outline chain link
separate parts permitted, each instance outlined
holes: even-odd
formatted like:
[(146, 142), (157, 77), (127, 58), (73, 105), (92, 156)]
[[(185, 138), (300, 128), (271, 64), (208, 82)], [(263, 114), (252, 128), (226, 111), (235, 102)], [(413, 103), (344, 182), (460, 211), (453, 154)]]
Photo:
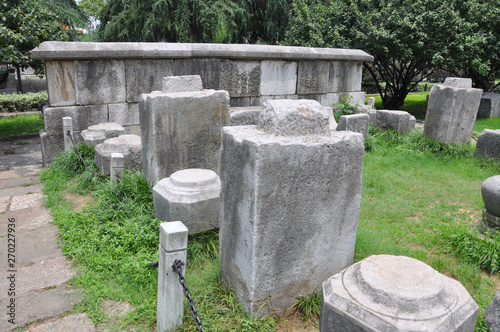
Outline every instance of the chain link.
[(191, 299), (191, 294), (189, 289), (187, 286), (185, 278), (182, 275), (182, 266), (185, 264), (180, 260), (175, 260), (173, 265), (172, 266), (173, 272), (177, 273), (179, 277), (179, 281), (183, 289), (184, 294), (188, 301), (188, 304), (192, 312), (192, 316), (195, 321), (197, 325), (197, 330), (201, 332), (205, 332), (204, 327), (201, 321), (200, 320), (198, 312), (196, 311), (194, 302), (192, 298)]

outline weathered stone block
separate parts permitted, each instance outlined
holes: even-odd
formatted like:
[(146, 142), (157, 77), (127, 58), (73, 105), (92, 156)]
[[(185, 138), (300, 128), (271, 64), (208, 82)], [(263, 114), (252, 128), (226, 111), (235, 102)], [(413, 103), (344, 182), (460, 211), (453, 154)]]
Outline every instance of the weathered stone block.
[(370, 124), (376, 126), (377, 126), (377, 110), (370, 110), (366, 113), (369, 115), (370, 119)]
[(332, 107), (333, 104), (342, 102), (342, 100), (339, 94), (333, 93), (328, 93), (320, 96), (319, 102), (324, 106), (327, 107)]
[(116, 123), (99, 123), (101, 124), (91, 126), (87, 129), (82, 131), (81, 135), (86, 144), (91, 145), (96, 145), (104, 142), (106, 139), (120, 136), (126, 134), (125, 129), (120, 125)]
[(429, 98), (424, 129), (424, 135), (441, 142), (453, 144), (464, 144), (470, 141), (482, 93), (482, 89), (463, 88), (459, 88), (447, 86), (434, 85), (431, 90)]
[(261, 79), (261, 67), (259, 61), (242, 61), (224, 60), (221, 64), (221, 69), (223, 74), (221, 77), (220, 89), (228, 91), (231, 97), (241, 97), (252, 96), (257, 97), (261, 95), (260, 85)]
[(496, 130), (484, 129), (482, 133), (479, 136), (477, 142), (474, 156), (477, 158), (492, 158), (500, 160), (500, 129)]
[(140, 124), (139, 113), (139, 108), (138, 103), (122, 103), (118, 104), (108, 104), (109, 112), (109, 121), (117, 123), (123, 126), (138, 125)]
[(161, 91), (164, 93), (178, 92), (199, 91), (203, 89), (201, 78), (199, 75), (186, 75), (182, 76), (172, 76), (164, 77), (162, 83), (162, 87)]
[(485, 312), (485, 322), (487, 326), (490, 330), (490, 332), (500, 332), (500, 290), (498, 291), (497, 291), (494, 298), (490, 304), (486, 307)]
[(132, 170), (140, 170), (142, 167), (142, 152), (141, 137), (134, 135), (124, 135), (117, 137), (108, 139), (103, 142), (105, 143), (98, 144), (95, 148), (95, 155), (96, 163), (100, 170), (104, 174), (109, 174), (110, 170), (110, 161), (112, 153), (121, 153), (124, 158), (124, 164), (127, 169)]
[(230, 106), (233, 107), (246, 107), (257, 106), (261, 106), (262, 101), (262, 97), (241, 97), (239, 98), (230, 98)]
[(90, 130), (92, 131), (86, 130), (81, 131), (81, 135), (84, 141), (87, 145), (91, 145), (94, 146), (98, 144), (103, 143), (107, 138), (104, 130)]
[(297, 88), (297, 94), (301, 95), (312, 94), (322, 94), (336, 91), (330, 91), (330, 78), (329, 74), (330, 70), (330, 61), (298, 61)]
[(460, 88), (472, 88), (472, 79), (468, 78), (446, 77), (445, 82), (442, 84), (445, 86)]
[[(43, 163), (46, 167), (56, 156), (60, 152), (64, 151), (64, 137), (61, 129), (61, 134), (51, 134), (47, 133), (45, 129), (39, 131), (41, 143), (41, 148)], [(74, 131), (73, 134), (73, 139), (75, 144), (79, 144), (83, 143), (83, 139), (81, 137), (80, 132)]]
[(401, 256), (377, 255), (368, 257), (326, 280), (323, 284), (323, 291), (320, 320), (320, 331), (439, 331), (444, 332), (461, 331), (473, 331), (479, 308), (467, 291), (459, 282), (439, 273), (424, 263), (412, 258)]
[(218, 173), (220, 156), (220, 132), (222, 127), (229, 125), (229, 94), (225, 91), (203, 90), (196, 92), (170, 93), (154, 93), (147, 95), (142, 95), (139, 103), (141, 132), (144, 147), (143, 162), (144, 172), (149, 182), (154, 185), (161, 179), (169, 176), (176, 171), (188, 168), (197, 168), (210, 169)]
[(414, 130), (416, 127), (416, 118), (414, 116), (410, 116), (409, 128), (408, 131)]
[(125, 69), (124, 60), (90, 60), (86, 61), (78, 61), (75, 63), (76, 89), (76, 100), (78, 105), (92, 105), (114, 103), (126, 103), (126, 98)]
[(345, 101), (341, 98), (349, 95), (352, 97), (350, 101), (350, 104), (355, 105), (357, 104), (361, 106), (365, 105), (366, 93), (362, 91), (357, 91), (359, 92), (340, 93), (339, 95), (340, 97), (339, 102), (342, 103)]
[(297, 79), (297, 62), (279, 61), (262, 61), (261, 66), (261, 95), (290, 95), (296, 93)]
[(259, 116), (261, 112), (261, 106), (250, 106), (248, 107), (231, 107), (229, 112), (230, 120), (230, 125), (232, 126), (253, 125), (257, 125), (258, 123)]
[(174, 76), (191, 75), (200, 75), (202, 80), (203, 86), (206, 89), (213, 89), (217, 90), (221, 89), (222, 63), (222, 59), (178, 59), (174, 61)]
[(46, 72), (47, 90), (49, 98), (49, 106), (60, 106), (75, 105), (76, 103), (75, 69), (75, 61), (46, 61), (45, 64)]
[(158, 91), (162, 89), (162, 79), (165, 77), (174, 75), (174, 61), (165, 59), (125, 59), (125, 72), (126, 94), (128, 103), (137, 103), (141, 94), (153, 91)]
[(291, 135), (295, 136), (302, 135), (326, 135), (329, 130), (329, 124), (328, 111), (316, 101), (308, 100), (270, 100), (263, 104), (259, 119), (258, 129), (277, 135)]
[(500, 94), (496, 93), (483, 93), (480, 103), (477, 118), (485, 118), (500, 117)]
[(354, 114), (350, 115), (342, 115), (339, 120), (339, 122), (336, 128), (337, 131), (351, 131), (355, 132), (362, 133), (364, 138), (366, 139), (368, 135), (370, 118), (369, 114)]
[(392, 129), (396, 130), (400, 134), (408, 132), (410, 128), (410, 115), (408, 112), (402, 111), (378, 110), (376, 112), (376, 123), (377, 127), (384, 129)]
[(496, 175), (487, 179), (482, 183), (481, 190), (482, 196), (485, 206), (486, 210), (495, 216), (500, 217), (500, 175)]
[(183, 220), (183, 222), (188, 229), (190, 234), (194, 234), (218, 227), (219, 223), (219, 204), (220, 180), (217, 174), (211, 170), (199, 169), (186, 169), (173, 173), (170, 177), (160, 180), (153, 188), (153, 197), (155, 216), (158, 220)]
[[(356, 92), (361, 90), (362, 72), (363, 67), (361, 62), (330, 61), (329, 76), (329, 83), (328, 92)], [(362, 103), (364, 105), (364, 99)]]
[[(358, 133), (328, 131), (328, 116), (327, 111), (320, 119), (321, 127), (326, 126), (327, 133), (323, 135), (301, 136), (282, 136), (260, 130), (255, 126), (224, 127), (222, 131), (221, 164), (220, 246), (220, 279), (226, 286), (234, 289), (238, 300), (249, 314), (259, 316), (276, 311), (281, 313), (296, 302), (296, 296), (312, 292), (334, 271), (339, 271), (352, 263), (360, 201), (363, 155), (364, 147), (362, 135)], [(303, 110), (304, 118), (312, 114), (308, 111)], [(278, 126), (288, 132), (288, 126)], [(268, 128), (260, 122), (259, 127)]]
[(57, 134), (62, 133), (63, 128), (62, 123), (62, 117), (72, 117), (73, 129), (79, 132), (86, 129), (90, 126), (104, 122), (108, 122), (108, 118), (107, 105), (93, 105), (91, 106), (77, 106), (55, 107), (45, 107), (43, 110), (45, 129), (48, 134)]

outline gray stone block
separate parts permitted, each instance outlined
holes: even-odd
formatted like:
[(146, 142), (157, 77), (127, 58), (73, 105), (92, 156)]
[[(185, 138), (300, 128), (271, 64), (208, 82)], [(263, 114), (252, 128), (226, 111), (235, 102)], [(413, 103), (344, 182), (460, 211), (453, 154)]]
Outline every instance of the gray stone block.
[(297, 94), (301, 95), (312, 94), (322, 94), (332, 92), (336, 91), (330, 91), (330, 78), (329, 74), (330, 70), (330, 61), (299, 61), (298, 64), (297, 87)]
[(116, 123), (99, 123), (101, 124), (91, 126), (87, 129), (82, 131), (81, 135), (83, 139), (87, 145), (96, 145), (104, 142), (106, 139), (120, 136), (126, 134), (125, 129), (120, 125)]
[(472, 88), (472, 79), (468, 78), (446, 77), (445, 82), (442, 84), (445, 86), (460, 88)]
[(126, 98), (125, 67), (124, 60), (90, 60), (86, 61), (77, 61), (75, 64), (76, 88), (76, 103), (79, 105), (93, 105), (113, 103), (126, 103)]
[(362, 133), (364, 138), (366, 139), (368, 135), (370, 118), (369, 114), (353, 114), (351, 115), (342, 115), (339, 120), (339, 122), (336, 128), (337, 131), (350, 131)]
[(233, 107), (246, 107), (257, 106), (261, 106), (262, 101), (262, 97), (241, 97), (239, 98), (230, 98), (230, 106)]
[(462, 332), (474, 330), (479, 308), (467, 291), (459, 282), (439, 273), (426, 264), (415, 259), (403, 256), (375, 255), (362, 260), (330, 278), (323, 283), (323, 289), (320, 320), (320, 331), (434, 331), (447, 332), (458, 331)]
[[(356, 92), (361, 90), (362, 72), (363, 66), (361, 62), (334, 61), (330, 62), (329, 75), (329, 83), (328, 92)], [(364, 99), (362, 103), (364, 105)]]
[(308, 100), (271, 100), (265, 102), (262, 107), (257, 128), (266, 132), (276, 135), (290, 135), (294, 136), (305, 135), (324, 135), (328, 133), (329, 129), (329, 120), (328, 111), (316, 101)]
[(259, 130), (254, 126), (223, 127), (221, 155), (220, 254), (220, 277), (223, 284), (234, 290), (237, 298), (247, 313), (257, 316), (275, 312), (282, 313), (295, 303), (298, 295), (310, 293), (327, 278), (351, 264), (353, 259), (360, 200), (364, 144), (362, 134), (349, 132), (330, 132), (326, 135), (304, 136), (278, 136)]
[(458, 88), (438, 85), (434, 85), (431, 90), (429, 97), (424, 129), (424, 135), (441, 142), (453, 144), (464, 144), (470, 141), (482, 93), (482, 89), (462, 88)]
[(175, 59), (174, 62), (174, 76), (193, 75), (200, 75), (202, 80), (203, 86), (206, 89), (213, 89), (217, 90), (221, 89), (222, 63), (222, 59)]
[(163, 77), (165, 77), (174, 75), (174, 61), (165, 59), (125, 59), (125, 78), (127, 103), (137, 103), (139, 100), (139, 96), (144, 93), (149, 93), (152, 91), (158, 91), (162, 89), (162, 83)]
[(104, 174), (110, 174), (110, 161), (112, 153), (121, 153), (124, 158), (124, 166), (130, 170), (142, 170), (142, 150), (141, 137), (134, 135), (123, 135), (118, 137), (108, 139), (103, 142), (105, 143), (98, 144), (95, 148), (95, 155), (96, 163), (100, 170)]
[(485, 118), (500, 117), (500, 94), (496, 93), (483, 93), (480, 103), (477, 118)]
[(183, 76), (172, 76), (164, 77), (162, 83), (162, 92), (165, 93), (178, 92), (199, 91), (203, 89), (201, 78), (199, 75), (185, 75)]
[(261, 79), (261, 70), (260, 61), (244, 61), (224, 60), (221, 64), (221, 69), (223, 74), (221, 77), (220, 89), (228, 91), (231, 97), (257, 97), (261, 95), (260, 85)]
[(377, 126), (377, 110), (370, 110), (366, 113), (370, 116), (370, 124), (376, 126)]
[(297, 62), (281, 61), (262, 61), (261, 66), (261, 95), (291, 95), (296, 93), (297, 81)]
[(139, 115), (139, 110), (138, 103), (122, 103), (118, 104), (108, 104), (109, 112), (109, 121), (112, 122), (117, 123), (123, 126), (138, 125), (140, 124)]
[(333, 104), (340, 103), (342, 102), (342, 100), (339, 94), (335, 93), (328, 93), (326, 94), (322, 94), (319, 101), (321, 104), (322, 105), (326, 107), (332, 107)]
[(500, 217), (500, 175), (496, 175), (487, 179), (482, 183), (481, 190), (483, 200), (487, 211), (495, 216)]
[(142, 96), (139, 104), (140, 112), (141, 135), (144, 147), (143, 162), (144, 172), (148, 181), (154, 185), (161, 179), (169, 176), (176, 171), (188, 168), (199, 168), (208, 169), (218, 172), (220, 156), (220, 132), (222, 127), (229, 125), (229, 94), (225, 91), (203, 90), (196, 92), (168, 93), (154, 93)]
[(43, 110), (45, 129), (48, 134), (57, 134), (62, 133), (63, 129), (62, 120), (63, 117), (72, 117), (73, 129), (79, 132), (86, 129), (90, 126), (104, 122), (108, 122), (108, 118), (107, 105), (93, 105), (90, 106), (45, 107)]
[(158, 220), (170, 221), (171, 220), (182, 220), (189, 231), (189, 234), (194, 234), (206, 231), (214, 228), (218, 228), (219, 222), (219, 204), (220, 180), (217, 174), (211, 170), (199, 169), (185, 169), (174, 173), (168, 178), (160, 180), (153, 188), (153, 197), (155, 216)]
[(399, 134), (407, 133), (410, 128), (410, 115), (408, 112), (402, 111), (380, 110), (376, 110), (376, 123), (377, 127), (384, 129), (392, 129), (396, 130)]
[(45, 64), (46, 72), (47, 90), (49, 98), (49, 102), (50, 106), (60, 106), (75, 105), (76, 103), (75, 69), (75, 61), (46, 61)]
[(492, 158), (500, 160), (500, 129), (496, 130), (484, 129), (482, 133), (479, 136), (477, 142), (474, 156), (477, 158)]
[(410, 116), (409, 128), (408, 131), (414, 130), (416, 126), (416, 118), (414, 116)]
[(248, 107), (231, 107), (229, 112), (230, 120), (230, 125), (232, 126), (253, 125), (257, 125), (260, 113), (262, 108), (259, 106), (250, 106)]
[(494, 298), (490, 304), (486, 307), (485, 312), (485, 321), (487, 326), (490, 330), (490, 332), (500, 332), (500, 290), (498, 291), (497, 291)]
[[(39, 133), (41, 144), (41, 148), (43, 163), (45, 167), (55, 158), (57, 154), (64, 151), (64, 138), (61, 130), (61, 134), (51, 134), (47, 133), (45, 129), (41, 129)], [(79, 132), (75, 131), (73, 133), (73, 137), (75, 144), (80, 144), (84, 142)]]

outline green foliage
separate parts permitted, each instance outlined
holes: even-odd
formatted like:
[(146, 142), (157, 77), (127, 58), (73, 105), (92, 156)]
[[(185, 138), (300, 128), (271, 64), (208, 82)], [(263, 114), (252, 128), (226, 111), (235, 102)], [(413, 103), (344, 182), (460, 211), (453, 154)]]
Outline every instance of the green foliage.
[(48, 97), (47, 92), (41, 92), (37, 93), (33, 93), (19, 94), (14, 93), (10, 94), (0, 94), (0, 113), (24, 112), (33, 111), (41, 111), (43, 105), (48, 103)]
[(359, 103), (354, 105), (351, 103), (352, 97), (351, 95), (346, 95), (342, 97), (343, 101), (343, 103), (335, 103), (331, 106), (336, 110), (334, 113), (334, 117), (337, 123), (342, 115), (347, 115), (354, 114), (356, 107), (360, 107)]
[(43, 118), (41, 114), (34, 114), (30, 115), (21, 115), (13, 117), (0, 117), (0, 137), (7, 137), (28, 134), (34, 133), (38, 133), (40, 129), (44, 129), (44, 123)]
[(293, 306), (294, 309), (302, 314), (303, 319), (307, 321), (312, 317), (319, 317), (321, 308), (321, 294), (319, 290), (316, 290), (308, 296), (299, 296), (296, 303)]
[[(291, 45), (322, 47), (359, 48), (374, 56), (373, 63), (365, 62), (364, 66), (373, 79), (382, 98), (385, 109), (398, 109), (403, 103), (408, 92), (412, 91), (420, 81), (433, 73), (434, 69), (443, 68), (451, 69), (482, 68), (484, 74), (489, 71), (498, 73), (498, 61), (492, 62), (492, 57), (496, 59), (500, 45), (496, 39), (499, 35), (497, 27), (500, 21), (498, 0), (492, 1), (498, 5), (492, 7), (489, 1), (467, 1), (399, 0), (377, 1), (361, 0), (357, 1), (343, 0), (294, 0), (293, 5), (293, 12), (284, 43)], [(479, 20), (471, 17), (464, 8), (472, 8), (478, 12), (488, 12), (489, 25), (482, 25), (478, 31)], [(487, 44), (489, 50), (495, 49), (494, 55), (483, 53)]]

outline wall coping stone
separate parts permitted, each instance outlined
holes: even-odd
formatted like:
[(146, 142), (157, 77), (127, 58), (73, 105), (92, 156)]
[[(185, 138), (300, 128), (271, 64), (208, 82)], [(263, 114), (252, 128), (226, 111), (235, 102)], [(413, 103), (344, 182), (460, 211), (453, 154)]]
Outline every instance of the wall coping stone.
[(348, 61), (373, 61), (373, 57), (362, 50), (352, 49), (318, 48), (291, 46), (258, 45), (244, 44), (161, 43), (119, 42), (114, 43), (106, 42), (99, 43), (91, 42), (62, 42), (51, 41), (42, 43), (30, 52), (34, 60), (73, 60), (108, 59), (146, 59), (213, 58), (238, 59), (242, 60), (249, 59), (272, 60), (325, 60)]

